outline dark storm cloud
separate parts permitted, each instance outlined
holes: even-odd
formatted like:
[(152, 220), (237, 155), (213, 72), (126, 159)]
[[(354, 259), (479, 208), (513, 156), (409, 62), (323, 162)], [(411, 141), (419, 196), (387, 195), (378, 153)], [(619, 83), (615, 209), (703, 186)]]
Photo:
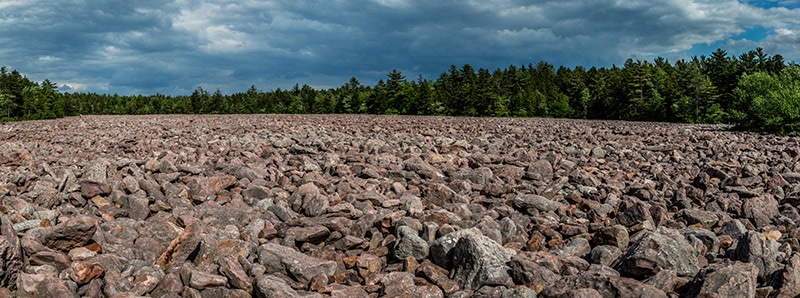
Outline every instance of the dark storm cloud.
[[(50, 79), (75, 91), (134, 93), (188, 93), (198, 85), (208, 89), (220, 88), (225, 92), (241, 91), (253, 84), (266, 90), (306, 83), (316, 87), (337, 87), (353, 76), (371, 85), (395, 67), (412, 80), (419, 74), (432, 79), (453, 64), (460, 66), (465, 63), (492, 69), (544, 60), (557, 65), (607, 66), (631, 58), (646, 59), (655, 55), (676, 56), (687, 55), (694, 45), (720, 43), (761, 46), (779, 51), (790, 60), (799, 57), (798, 36), (800, 14), (795, 0), (719, 1), (683, 0), (645, 1), (579, 0), (539, 1), (498, 0), (480, 1), (365, 0), (287, 1), (178, 0), (172, 1), (63, 1), (7, 0), (0, 3), (0, 64), (16, 68), (35, 80)], [(766, 28), (767, 36), (757, 40), (746, 35), (753, 27)]]

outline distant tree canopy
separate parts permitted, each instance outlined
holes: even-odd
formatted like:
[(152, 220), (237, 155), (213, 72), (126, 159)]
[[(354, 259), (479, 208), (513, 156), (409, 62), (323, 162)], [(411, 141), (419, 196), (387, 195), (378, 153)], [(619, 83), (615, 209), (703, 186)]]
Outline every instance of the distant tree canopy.
[(0, 120), (46, 119), (84, 114), (206, 114), (271, 113), (312, 114), (342, 113), (514, 117), (547, 117), (657, 121), (692, 123), (730, 123), (741, 129), (783, 134), (800, 131), (800, 65), (785, 62), (780, 55), (767, 55), (759, 48), (734, 57), (720, 48), (707, 56), (671, 62), (659, 57), (652, 61), (628, 60), (620, 67), (557, 67), (546, 62), (490, 70), (482, 68), (476, 70), (469, 63), (459, 67), (454, 65), (434, 79), (423, 78), (409, 79), (396, 68), (374, 86), (364, 86), (354, 77), (338, 88), (318, 89), (298, 84), (287, 90), (262, 91), (253, 86), (244, 92), (227, 94), (198, 87), (189, 96), (145, 95), (120, 96), (104, 94), (59, 92), (56, 84), (47, 80), (40, 83), (30, 81), (16, 70), (0, 69)]

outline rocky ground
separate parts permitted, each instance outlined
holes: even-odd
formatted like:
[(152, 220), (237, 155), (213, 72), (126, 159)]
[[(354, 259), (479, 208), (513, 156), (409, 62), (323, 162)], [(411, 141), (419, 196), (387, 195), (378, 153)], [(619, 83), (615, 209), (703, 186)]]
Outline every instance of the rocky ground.
[(96, 116), (0, 125), (0, 233), (0, 297), (377, 297), (793, 297), (800, 294), (800, 212), (800, 149), (797, 138), (729, 132), (718, 126), (533, 119), (493, 119), (422, 117), (248, 115), (244, 116)]

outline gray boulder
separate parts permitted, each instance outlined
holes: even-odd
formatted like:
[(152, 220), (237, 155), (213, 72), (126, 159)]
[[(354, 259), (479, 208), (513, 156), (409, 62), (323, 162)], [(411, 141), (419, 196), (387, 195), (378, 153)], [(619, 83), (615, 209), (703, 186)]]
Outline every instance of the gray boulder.
[(682, 235), (675, 230), (664, 227), (659, 227), (655, 232), (647, 232), (637, 241), (630, 245), (626, 253), (615, 262), (614, 267), (624, 276), (639, 278), (646, 278), (655, 274), (662, 269), (669, 269), (674, 271), (680, 276), (694, 276), (700, 269), (697, 257), (693, 248), (683, 235)]
[(506, 265), (517, 252), (504, 247), (489, 238), (484, 236), (476, 229), (468, 229), (458, 240), (450, 253), (453, 261), (453, 280), (459, 283), (463, 289), (471, 289), (475, 290), (486, 284), (495, 285), (502, 285), (511, 283), (511, 278), (508, 273), (509, 267)]
[(416, 260), (420, 262), (428, 256), (429, 252), (429, 246), (427, 242), (418, 236), (418, 232), (409, 226), (400, 226), (397, 230), (397, 236), (398, 238), (394, 248), (394, 255), (397, 260), (402, 260), (410, 256), (414, 257)]
[(777, 260), (779, 253), (779, 245), (775, 240), (767, 239), (763, 234), (753, 231), (749, 231), (741, 236), (731, 259), (754, 264), (758, 269), (758, 274), (759, 280), (764, 280), (766, 276), (775, 270), (779, 269), (779, 264)]
[(699, 295), (715, 293), (722, 297), (755, 297), (756, 293), (758, 269), (752, 263), (730, 262), (712, 264), (702, 269), (690, 284), (690, 288), (687, 294), (688, 297), (695, 297)]

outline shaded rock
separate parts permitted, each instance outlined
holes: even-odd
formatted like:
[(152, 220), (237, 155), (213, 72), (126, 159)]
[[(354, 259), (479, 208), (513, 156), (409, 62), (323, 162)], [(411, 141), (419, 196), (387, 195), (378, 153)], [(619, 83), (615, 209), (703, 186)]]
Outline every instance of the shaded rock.
[(691, 297), (711, 293), (717, 294), (721, 297), (755, 297), (757, 284), (758, 269), (753, 264), (737, 262), (726, 262), (722, 263), (712, 264), (702, 269), (697, 275), (691, 283), (687, 295)]
[(754, 264), (758, 270), (758, 276), (759, 280), (763, 280), (771, 273), (780, 267), (777, 259), (779, 252), (779, 245), (776, 241), (768, 239), (762, 234), (754, 231), (748, 231), (738, 239), (739, 241), (731, 259)]
[(12, 225), (8, 216), (2, 216), (0, 226), (0, 250), (0, 287), (4, 288), (15, 289), (17, 282), (17, 277), (23, 265), (21, 243)]
[(629, 196), (624, 196), (622, 201), (618, 209), (618, 213), (616, 219), (617, 223), (627, 227), (630, 227), (645, 222), (653, 223), (653, 219), (650, 213), (650, 205), (647, 203), (635, 197)]
[(794, 254), (790, 259), (783, 269), (776, 272), (778, 273), (766, 282), (777, 289), (774, 297), (778, 297), (782, 298), (787, 297), (795, 297), (800, 295), (800, 255)]
[(592, 246), (609, 245), (617, 247), (623, 250), (627, 249), (629, 244), (629, 235), (627, 230), (628, 229), (621, 225), (616, 225), (610, 227), (604, 228), (594, 234), (594, 236), (591, 241)]
[(420, 262), (428, 256), (429, 250), (429, 246), (427, 242), (418, 236), (418, 232), (410, 227), (406, 226), (400, 226), (397, 230), (397, 238), (394, 248), (394, 257), (399, 260), (403, 260), (407, 257), (413, 257)]
[(550, 269), (539, 264), (533, 259), (535, 256), (528, 254), (516, 254), (508, 264), (510, 269), (509, 273), (515, 284), (519, 284), (534, 288), (547, 288), (554, 285), (561, 277), (560, 275)]
[(606, 266), (611, 266), (615, 260), (616, 260), (624, 253), (621, 249), (615, 246), (607, 245), (600, 245), (594, 247), (589, 254), (587, 260), (593, 264), (605, 265)]

